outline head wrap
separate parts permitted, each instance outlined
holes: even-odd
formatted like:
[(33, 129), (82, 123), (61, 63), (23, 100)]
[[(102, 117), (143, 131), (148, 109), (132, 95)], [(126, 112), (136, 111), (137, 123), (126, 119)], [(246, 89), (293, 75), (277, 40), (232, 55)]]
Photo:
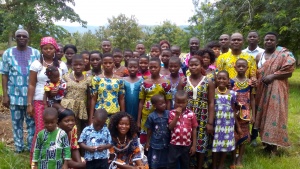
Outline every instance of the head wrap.
[(15, 33), (15, 37), (20, 33), (25, 33), (28, 38), (29, 36), (29, 35), (27, 31), (23, 29), (18, 29)]
[(60, 51), (59, 50), (56, 40), (52, 37), (43, 37), (41, 40), (40, 45), (41, 49), (44, 45), (50, 44), (53, 45), (56, 50), (56, 51)]

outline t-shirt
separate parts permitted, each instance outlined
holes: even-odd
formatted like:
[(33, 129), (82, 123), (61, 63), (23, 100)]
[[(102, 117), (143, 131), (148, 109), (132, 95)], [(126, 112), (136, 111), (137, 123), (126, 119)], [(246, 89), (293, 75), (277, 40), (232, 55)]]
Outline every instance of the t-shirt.
[[(39, 60), (36, 60), (31, 64), (30, 68), (30, 72), (31, 71), (37, 72), (37, 81), (34, 95), (33, 100), (43, 100), (44, 92), (44, 87), (46, 83), (47, 79), (48, 81), (49, 79), (45, 74), (47, 67), (45, 67), (41, 64)], [(62, 78), (62, 75), (69, 71), (68, 70), (66, 64), (64, 62), (60, 62), (60, 65), (59, 70), (58, 68), (60, 74), (60, 78)]]

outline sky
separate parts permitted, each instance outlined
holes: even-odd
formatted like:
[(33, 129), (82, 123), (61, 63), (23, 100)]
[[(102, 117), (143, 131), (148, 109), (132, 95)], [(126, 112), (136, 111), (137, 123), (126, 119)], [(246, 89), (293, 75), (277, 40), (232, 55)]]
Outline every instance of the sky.
[[(107, 19), (113, 16), (117, 17), (121, 13), (129, 17), (134, 14), (140, 25), (158, 25), (163, 23), (163, 21), (168, 20), (177, 25), (189, 25), (188, 20), (193, 14), (194, 7), (192, 1), (193, 0), (108, 0), (104, 1), (98, 0), (75, 0), (75, 6), (72, 7), (75, 11), (81, 18), (83, 20), (87, 21), (89, 26), (100, 26), (108, 24)], [(73, 26), (79, 26), (79, 23), (61, 22), (57, 22), (58, 25)]]

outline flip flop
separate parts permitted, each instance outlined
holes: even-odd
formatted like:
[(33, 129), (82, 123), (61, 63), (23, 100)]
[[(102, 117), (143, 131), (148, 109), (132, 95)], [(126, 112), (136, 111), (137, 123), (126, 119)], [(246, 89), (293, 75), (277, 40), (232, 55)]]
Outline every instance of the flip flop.
[(236, 165), (230, 165), (230, 169), (236, 169)]

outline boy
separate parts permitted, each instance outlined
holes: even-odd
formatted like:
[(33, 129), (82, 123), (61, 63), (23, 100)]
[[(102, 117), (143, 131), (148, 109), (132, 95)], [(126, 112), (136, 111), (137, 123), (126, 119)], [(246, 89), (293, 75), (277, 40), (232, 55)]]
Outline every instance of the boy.
[(112, 141), (110, 133), (108, 129), (105, 124), (108, 114), (107, 116), (107, 111), (104, 109), (99, 109), (95, 111), (93, 118), (93, 122), (91, 125), (86, 127), (82, 132), (78, 141), (80, 147), (84, 149), (85, 153), (84, 157), (86, 161), (86, 169), (106, 169), (109, 167), (108, 164), (108, 158), (107, 151), (111, 146), (112, 148)]
[(186, 92), (180, 89), (175, 95), (175, 109), (170, 111), (169, 118), (169, 128), (171, 131), (171, 139), (169, 147), (169, 151), (168, 160), (169, 166), (167, 168), (172, 169), (176, 168), (176, 165), (179, 159), (180, 162), (180, 168), (185, 169), (189, 168), (189, 164), (190, 156), (194, 154), (196, 150), (196, 129), (198, 125), (197, 121), (196, 116), (191, 110), (187, 109), (186, 110), (188, 96)]

